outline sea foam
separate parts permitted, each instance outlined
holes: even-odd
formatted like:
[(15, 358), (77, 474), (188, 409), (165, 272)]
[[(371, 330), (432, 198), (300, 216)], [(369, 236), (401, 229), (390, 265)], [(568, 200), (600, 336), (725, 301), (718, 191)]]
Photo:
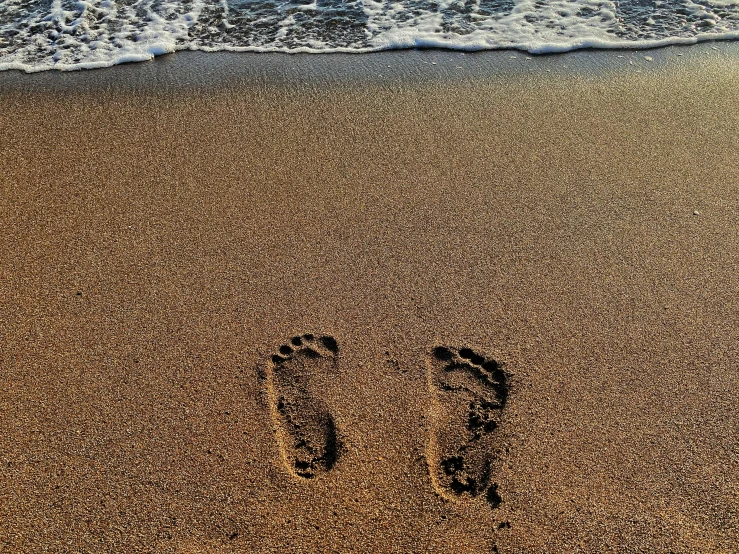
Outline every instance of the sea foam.
[(63, 70), (104, 67), (131, 61), (141, 61), (178, 50), (278, 52), (363, 52), (407, 48), (440, 48), (470, 50), (513, 48), (535, 53), (562, 52), (579, 48), (640, 48), (739, 38), (739, 0), (612, 0), (443, 0), (433, 1), (410, 0), (385, 1), (367, 0), (307, 0), (291, 2), (272, 0), (5, 0), (0, 3), (0, 70), (19, 69), (24, 71)]

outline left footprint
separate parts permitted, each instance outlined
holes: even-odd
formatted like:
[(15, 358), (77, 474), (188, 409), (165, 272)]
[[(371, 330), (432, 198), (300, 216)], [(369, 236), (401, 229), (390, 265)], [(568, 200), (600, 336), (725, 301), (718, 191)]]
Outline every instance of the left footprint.
[(267, 363), (267, 384), (273, 420), (282, 459), (289, 471), (300, 478), (309, 479), (320, 476), (330, 471), (336, 464), (340, 456), (341, 446), (334, 419), (321, 397), (321, 383), (338, 369), (338, 346), (334, 337), (305, 334), (294, 337), (280, 347)]

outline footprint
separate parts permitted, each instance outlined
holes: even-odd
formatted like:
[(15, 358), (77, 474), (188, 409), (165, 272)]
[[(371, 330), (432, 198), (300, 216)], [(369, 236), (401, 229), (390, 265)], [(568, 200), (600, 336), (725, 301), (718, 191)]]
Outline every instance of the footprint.
[(483, 495), (494, 509), (501, 501), (496, 484), (491, 482), (496, 442), (496, 429), (500, 423), (508, 392), (508, 376), (497, 361), (481, 356), (468, 348), (456, 349), (440, 346), (434, 349), (428, 360), (428, 382), (432, 398), (432, 427), (427, 454), (431, 479), (437, 493), (450, 500)]
[(320, 394), (321, 382), (331, 378), (338, 366), (338, 346), (334, 337), (305, 334), (292, 338), (287, 344), (283, 344), (267, 363), (267, 384), (271, 412), (282, 459), (289, 471), (300, 478), (309, 479), (325, 474), (335, 466), (340, 455), (341, 447), (334, 419), (326, 405), (316, 393)]

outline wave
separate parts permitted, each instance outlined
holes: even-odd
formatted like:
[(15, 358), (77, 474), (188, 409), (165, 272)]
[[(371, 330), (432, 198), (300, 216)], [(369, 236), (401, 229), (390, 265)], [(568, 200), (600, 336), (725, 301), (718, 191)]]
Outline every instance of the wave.
[(156, 56), (181, 50), (310, 53), (349, 52), (357, 53), (406, 48), (437, 48), (475, 50), (511, 48), (536, 53), (562, 52), (582, 48), (641, 48), (739, 38), (739, 0), (614, 0), (439, 0), (435, 1), (317, 0), (303, 1), (252, 0), (5, 0), (0, 6), (0, 70), (17, 69), (29, 72), (53, 69), (64, 70), (105, 67), (128, 62), (149, 60)]

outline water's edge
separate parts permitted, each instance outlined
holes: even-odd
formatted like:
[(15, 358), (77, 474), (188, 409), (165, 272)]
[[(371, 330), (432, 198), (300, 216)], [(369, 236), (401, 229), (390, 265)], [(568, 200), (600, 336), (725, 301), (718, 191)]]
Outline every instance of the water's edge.
[(534, 56), (514, 50), (498, 50), (468, 53), (438, 49), (384, 51), (370, 54), (314, 54), (246, 53), (185, 51), (158, 57), (148, 62), (122, 64), (105, 69), (64, 72), (51, 71), (32, 73), (17, 71), (0, 72), (0, 94), (15, 92), (34, 93), (54, 92), (145, 91), (166, 93), (181, 90), (215, 89), (233, 86), (258, 86), (277, 85), (296, 87), (366, 83), (394, 86), (409, 82), (443, 83), (495, 78), (514, 78), (547, 73), (585, 77), (616, 73), (650, 73), (682, 67), (686, 64), (735, 66), (739, 56), (739, 41), (702, 43), (689, 46), (671, 46), (647, 50), (578, 50), (560, 54)]

